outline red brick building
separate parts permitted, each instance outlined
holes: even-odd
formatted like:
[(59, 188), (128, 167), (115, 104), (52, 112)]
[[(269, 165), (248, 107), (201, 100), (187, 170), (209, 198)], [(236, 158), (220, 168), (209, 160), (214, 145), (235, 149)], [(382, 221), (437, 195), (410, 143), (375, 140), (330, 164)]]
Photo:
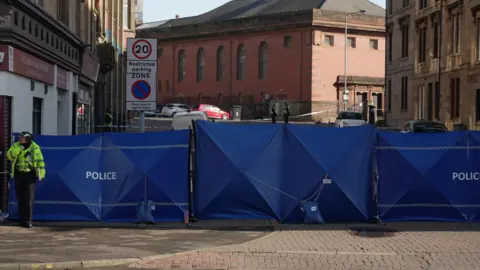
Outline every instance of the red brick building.
[[(267, 100), (289, 100), (296, 114), (322, 110), (337, 111), (337, 106), (343, 95), (345, 19), (348, 13), (348, 85), (350, 92), (350, 103), (357, 103), (362, 99), (374, 100), (383, 109), (384, 67), (384, 24), (385, 10), (366, 0), (357, 0), (354, 7), (345, 0), (259, 0), (231, 1), (211, 11), (195, 17), (181, 18), (143, 25), (137, 29), (137, 37), (157, 38), (159, 42), (159, 58), (157, 98), (159, 104), (175, 101), (189, 104), (200, 103), (216, 104), (225, 109), (234, 104), (243, 105), (244, 117), (264, 115), (269, 107)], [(365, 14), (355, 12), (365, 9)]]

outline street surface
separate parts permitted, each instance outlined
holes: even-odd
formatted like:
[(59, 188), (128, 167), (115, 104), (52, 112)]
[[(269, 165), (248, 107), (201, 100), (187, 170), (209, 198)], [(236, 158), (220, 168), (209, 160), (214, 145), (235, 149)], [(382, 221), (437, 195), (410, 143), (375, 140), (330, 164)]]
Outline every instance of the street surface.
[(184, 268), (217, 269), (296, 269), (301, 270), (312, 269), (376, 269), (380, 270), (399, 269), (413, 270), (420, 269), (433, 269), (437, 270), (450, 269), (480, 269), (480, 226), (476, 224), (429, 223), (419, 224), (408, 223), (391, 225), (386, 228), (378, 228), (371, 232), (351, 231), (352, 227), (342, 226), (307, 226), (287, 227), (264, 238), (248, 243), (235, 246), (216, 248), (194, 252), (187, 254), (154, 260), (147, 260), (131, 265), (135, 267), (154, 269)]
[(239, 230), (218, 230), (214, 228), (203, 228), (199, 227), (191, 229), (182, 224), (169, 224), (158, 226), (147, 226), (138, 228), (134, 225), (126, 224), (58, 223), (38, 225), (31, 230), (13, 226), (0, 226), (0, 237), (1, 241), (0, 256), (0, 269), (18, 269), (18, 267), (8, 268), (8, 264), (38, 263), (46, 263), (82, 261), (133, 259), (143, 258), (155, 255), (189, 251), (194, 250), (241, 243), (252, 240), (270, 233), (270, 229), (264, 227), (256, 231), (237, 229)]
[[(101, 270), (153, 269), (248, 269), (252, 270), (275, 269), (303, 270), (308, 269), (376, 269), (380, 270), (401, 269), (409, 270), (424, 269), (440, 270), (453, 269), (463, 270), (480, 269), (480, 224), (442, 223), (398, 223), (385, 226), (370, 224), (327, 225), (320, 226), (288, 225), (273, 224), (257, 221), (245, 222), (239, 221), (214, 221), (210, 222), (199, 222), (194, 229), (188, 229), (182, 224), (141, 228), (119, 226), (108, 224), (110, 228), (104, 226), (72, 225), (57, 224), (53, 226), (36, 227), (32, 230), (8, 226), (0, 226), (0, 236), (2, 240), (2, 247), (0, 251), (0, 269), (45, 269), (30, 263), (63, 262), (51, 265), (50, 269), (83, 269), (87, 268)], [(112, 264), (98, 265), (94, 260), (111, 260)], [(86, 262), (82, 266), (66, 266), (70, 262)], [(275, 232), (268, 231), (268, 226), (276, 227)]]
[[(145, 132), (153, 132), (168, 131), (172, 129), (172, 118), (167, 118), (160, 117), (156, 118), (145, 118)], [(219, 123), (242, 124), (271, 124), (270, 120), (244, 120), (240, 121), (226, 120), (228, 121), (220, 120), (214, 120)], [(127, 128), (127, 132), (139, 132), (139, 118), (135, 118), (130, 120), (129, 126), (134, 126)], [(311, 124), (314, 122), (291, 122), (297, 124)], [(282, 123), (282, 121), (277, 121), (278, 124)]]

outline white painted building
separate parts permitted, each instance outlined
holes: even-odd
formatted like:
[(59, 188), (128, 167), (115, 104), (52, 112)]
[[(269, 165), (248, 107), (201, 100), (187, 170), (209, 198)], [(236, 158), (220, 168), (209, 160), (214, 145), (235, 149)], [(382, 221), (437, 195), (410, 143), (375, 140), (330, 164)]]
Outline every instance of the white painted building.
[(76, 133), (73, 129), (73, 117), (77, 117), (73, 94), (78, 91), (78, 76), (57, 66), (43, 61), (35, 57), (10, 46), (6, 46), (0, 47), (0, 53), (4, 53), (3, 61), (0, 64), (0, 96), (11, 97), (10, 102), (11, 132), (29, 131), (35, 134), (52, 135), (69, 135)]

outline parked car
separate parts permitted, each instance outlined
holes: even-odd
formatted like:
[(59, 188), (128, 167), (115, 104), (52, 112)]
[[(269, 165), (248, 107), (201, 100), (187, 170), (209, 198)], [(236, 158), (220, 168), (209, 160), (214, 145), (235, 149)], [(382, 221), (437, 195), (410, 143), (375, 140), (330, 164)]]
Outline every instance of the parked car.
[(412, 120), (407, 122), (401, 131), (403, 133), (435, 133), (448, 132), (448, 130), (444, 124), (440, 122), (435, 121), (423, 120)]
[(188, 105), (176, 103), (172, 103), (164, 106), (162, 110), (162, 116), (168, 117), (172, 117), (177, 113), (181, 112), (185, 112), (189, 110), (190, 109)]
[(207, 104), (197, 104), (192, 106), (192, 111), (201, 111), (205, 112), (208, 116), (210, 118), (217, 119), (228, 120), (230, 119), (230, 115), (229, 113), (222, 110), (216, 106), (211, 105)]
[(360, 126), (366, 124), (366, 120), (364, 118), (362, 113), (353, 111), (343, 111), (341, 112), (340, 112), (335, 122), (335, 127), (349, 127)]
[(172, 126), (172, 130), (177, 130), (190, 129), (192, 125), (192, 120), (197, 121), (195, 120), (200, 120), (209, 121), (209, 119), (206, 113), (205, 112), (197, 111), (189, 111), (185, 112), (176, 113), (174, 117), (173, 116)]
[(162, 114), (161, 111), (157, 110), (155, 111), (145, 111), (144, 113), (145, 117), (158, 117)]

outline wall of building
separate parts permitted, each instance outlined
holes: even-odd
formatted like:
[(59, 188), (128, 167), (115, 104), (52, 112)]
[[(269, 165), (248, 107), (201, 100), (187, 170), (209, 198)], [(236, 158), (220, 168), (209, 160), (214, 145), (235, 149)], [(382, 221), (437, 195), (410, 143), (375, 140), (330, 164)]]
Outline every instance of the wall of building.
[[(157, 103), (164, 103), (174, 96), (196, 97), (200, 94), (204, 97), (216, 97), (220, 94), (224, 96), (238, 96), (240, 93), (244, 95), (253, 95), (257, 103), (262, 99), (262, 93), (276, 96), (283, 95), (290, 100), (308, 100), (309, 96), (302, 96), (300, 89), (304, 89), (303, 93), (309, 92), (310, 86), (301, 82), (301, 74), (309, 68), (304, 58), (311, 57), (311, 53), (302, 53), (302, 45), (307, 52), (310, 46), (302, 43), (302, 30), (290, 30), (247, 34), (221, 38), (197, 39), (189, 41), (160, 43), (161, 54), (159, 58)], [(265, 79), (259, 79), (259, 45), (264, 41), (268, 46), (268, 71)], [(246, 75), (244, 80), (237, 80), (237, 47), (243, 43), (246, 47)], [(224, 77), (221, 81), (217, 81), (217, 49), (223, 45), (225, 49), (225, 66)], [(205, 56), (205, 78), (197, 83), (197, 53), (200, 48), (204, 48)], [(178, 83), (178, 53), (183, 49), (186, 54), (186, 73), (184, 81)], [(291, 37), (291, 41), (288, 47), (284, 46), (285, 37)]]
[[(71, 134), (72, 129), (71, 125), (72, 107), (71, 91), (66, 91), (63, 95), (63, 97), (58, 95), (58, 91), (54, 85), (47, 85), (37, 81), (33, 81), (29, 78), (24, 77), (8, 72), (0, 72), (0, 81), (5, 87), (0, 89), (0, 95), (12, 96), (12, 132), (32, 131), (33, 119), (33, 97), (43, 99), (42, 114), (42, 134), (47, 135), (67, 135)], [(32, 91), (32, 81), (34, 86)]]
[[(335, 83), (339, 75), (344, 76), (344, 64), (345, 36), (343, 32), (333, 30), (327, 31), (314, 31), (312, 44), (313, 48), (312, 79), (312, 101), (337, 101), (337, 89)], [(375, 77), (379, 78), (384, 77), (385, 71), (385, 40), (382, 32), (382, 34), (368, 36), (364, 35), (347, 35), (356, 39), (356, 48), (348, 48), (347, 53), (347, 76), (358, 76)], [(333, 46), (326, 43), (325, 36), (332, 36), (334, 39)], [(378, 40), (378, 49), (371, 48), (370, 44), (370, 40)]]
[[(386, 120), (388, 125), (395, 127), (403, 127), (406, 121), (413, 119), (414, 115), (413, 106), (413, 97), (412, 84), (414, 57), (413, 52), (415, 47), (414, 38), (415, 20), (414, 16), (407, 16), (415, 14), (415, 7), (413, 3), (404, 7), (402, 1), (397, 1), (389, 0), (387, 3), (387, 37), (390, 31), (392, 34), (392, 47), (389, 48), (387, 39), (386, 54), (385, 53), (386, 64), (386, 105)], [(402, 37), (399, 19), (406, 19), (410, 30), (408, 34), (409, 41), (408, 48), (409, 54), (407, 58), (402, 58)], [(407, 100), (407, 110), (401, 109), (401, 87), (402, 77), (408, 77)], [(388, 50), (391, 50), (392, 57), (391, 62), (388, 58)], [(391, 85), (390, 89), (387, 87)]]

